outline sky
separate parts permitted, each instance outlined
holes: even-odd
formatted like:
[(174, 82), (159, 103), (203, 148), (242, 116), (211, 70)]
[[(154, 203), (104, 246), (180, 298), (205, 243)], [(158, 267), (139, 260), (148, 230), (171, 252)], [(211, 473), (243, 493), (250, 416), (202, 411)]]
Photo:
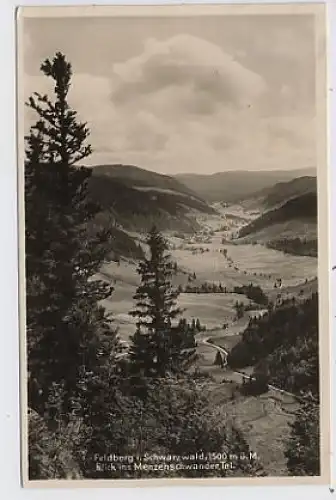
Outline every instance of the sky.
[[(146, 169), (172, 175), (180, 173), (210, 173), (231, 170), (276, 170), (316, 167), (315, 120), (315, 90), (314, 17), (304, 15), (241, 15), (147, 18), (126, 17), (122, 18), (26, 18), (24, 22), (24, 93), (26, 99), (33, 91), (48, 92), (52, 89), (48, 78), (42, 76), (39, 67), (44, 58), (52, 58), (56, 51), (62, 51), (73, 66), (73, 82), (68, 101), (78, 111), (80, 119), (87, 122), (91, 131), (90, 139), (94, 152), (86, 164), (119, 163), (136, 165)], [(24, 127), (29, 128), (35, 116), (27, 111)]]

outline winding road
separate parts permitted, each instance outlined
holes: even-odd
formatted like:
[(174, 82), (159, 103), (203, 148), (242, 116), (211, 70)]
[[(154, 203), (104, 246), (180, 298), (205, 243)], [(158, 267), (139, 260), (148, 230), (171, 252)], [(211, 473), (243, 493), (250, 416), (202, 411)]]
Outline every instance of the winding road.
[[(227, 357), (229, 353), (228, 351), (212, 342), (209, 342), (210, 337), (206, 337), (208, 338), (201, 339), (200, 342), (210, 348), (212, 348), (219, 352), (224, 357), (223, 362), (223, 369), (227, 364)], [(292, 402), (299, 401), (303, 401), (303, 399), (292, 393), (279, 388), (271, 384), (268, 384), (268, 388), (273, 391), (293, 398)], [(239, 371), (234, 370), (231, 372), (240, 378), (236, 381), (240, 383), (242, 379), (250, 379), (250, 376), (244, 373)], [(252, 380), (255, 380), (255, 377), (252, 377)]]
[[(195, 336), (196, 344), (202, 344), (220, 353), (222, 357), (223, 361), (223, 371), (227, 366), (227, 358), (229, 354), (229, 351), (222, 347), (217, 345), (212, 341), (209, 340), (213, 337), (203, 335), (207, 332), (201, 332)], [(275, 386), (271, 384), (268, 384), (268, 389), (284, 396), (286, 396), (291, 400), (287, 403), (294, 403), (300, 401), (304, 401), (304, 399), (292, 393)], [(236, 381), (234, 382), (241, 383), (243, 379), (250, 380), (251, 376), (236, 370), (230, 370), (230, 375), (236, 375)], [(123, 352), (119, 353), (117, 356), (118, 359), (128, 356), (128, 351), (130, 346), (128, 341), (120, 339), (120, 344), (121, 342), (123, 348)], [(225, 335), (229, 336), (234, 335), (240, 335), (245, 328), (242, 324), (242, 330), (230, 333), (230, 327), (226, 330)], [(252, 380), (255, 380), (255, 377), (252, 377)], [(231, 326), (234, 326), (234, 322)], [(211, 332), (212, 334), (215, 332)]]

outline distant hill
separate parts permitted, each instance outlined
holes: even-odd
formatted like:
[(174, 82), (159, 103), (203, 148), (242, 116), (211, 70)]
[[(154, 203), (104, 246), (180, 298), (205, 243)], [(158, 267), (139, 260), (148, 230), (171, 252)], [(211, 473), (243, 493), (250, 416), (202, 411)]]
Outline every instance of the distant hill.
[(289, 200), (281, 206), (266, 212), (262, 215), (241, 229), (239, 235), (241, 237), (254, 233), (272, 225), (287, 222), (292, 220), (307, 221), (317, 224), (317, 193), (306, 193), (306, 194), (293, 198)]
[(263, 203), (265, 207), (270, 208), (274, 207), (278, 205), (282, 204), (292, 198), (309, 193), (317, 193), (317, 178), (312, 176), (304, 176), (292, 180), (287, 182), (281, 182), (277, 183), (273, 186), (265, 189), (259, 193), (259, 196), (263, 196)]
[(316, 176), (316, 171), (313, 167), (305, 169), (276, 171), (230, 171), (217, 173), (209, 175), (185, 174), (177, 175), (175, 178), (203, 199), (209, 202), (224, 201), (229, 203), (233, 203), (259, 195), (261, 190), (273, 187), (276, 183), (292, 181), (294, 179), (307, 176), (312, 177)]
[(317, 256), (317, 192), (309, 192), (304, 194), (290, 199), (281, 205), (266, 212), (256, 219), (240, 229), (239, 236), (239, 242), (253, 242), (264, 243), (269, 247), (284, 251), (292, 254)]
[(317, 180), (316, 176), (303, 176), (284, 182), (278, 182), (255, 193), (253, 193), (251, 197), (240, 202), (240, 203), (244, 209), (251, 212), (255, 210), (263, 212), (266, 209), (274, 208), (283, 204), (290, 199), (307, 193), (317, 193)]
[(99, 165), (94, 167), (94, 175), (110, 177), (108, 178), (121, 180), (124, 184), (131, 187), (144, 188), (161, 189), (187, 195), (201, 200), (197, 194), (173, 177), (146, 170), (142, 168), (132, 165), (112, 164), (114, 165)]
[(93, 167), (89, 185), (89, 193), (92, 200), (100, 204), (107, 220), (107, 214), (119, 230), (146, 231), (155, 223), (160, 230), (180, 230), (189, 233), (199, 227), (195, 217), (196, 213), (211, 214), (216, 211), (197, 195), (174, 178), (148, 171), (134, 166), (124, 165), (101, 165)]

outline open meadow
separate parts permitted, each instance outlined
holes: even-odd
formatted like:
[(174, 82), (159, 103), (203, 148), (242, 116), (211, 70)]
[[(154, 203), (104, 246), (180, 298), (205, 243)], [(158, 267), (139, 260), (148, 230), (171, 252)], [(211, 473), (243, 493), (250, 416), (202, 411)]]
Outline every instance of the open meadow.
[[(203, 283), (219, 283), (230, 291), (235, 287), (250, 284), (259, 285), (274, 302), (279, 296), (287, 297), (304, 293), (305, 297), (314, 287), (311, 282), (317, 276), (317, 259), (313, 257), (287, 255), (280, 251), (267, 248), (262, 245), (238, 244), (223, 240), (228, 233), (219, 229), (225, 220), (222, 216), (212, 216), (201, 221), (205, 230), (188, 237), (170, 233), (165, 234), (169, 246), (171, 257), (177, 264), (178, 270), (173, 277), (173, 285), (184, 287), (189, 284), (200, 287)], [(250, 302), (244, 295), (229, 293), (181, 293), (178, 302), (183, 311), (183, 315), (188, 321), (199, 318), (201, 324), (209, 330), (221, 328), (225, 322), (230, 324), (226, 335), (237, 335), (243, 331), (248, 321), (247, 315), (237, 323), (233, 321), (236, 315), (234, 306), (237, 301), (246, 304)], [(128, 314), (134, 306), (133, 296), (139, 283), (136, 261), (122, 260), (118, 263), (114, 262), (105, 263), (97, 277), (106, 280), (114, 286), (112, 297), (102, 302), (107, 310), (113, 313), (114, 325), (118, 328), (120, 336), (125, 340), (135, 332), (135, 319)], [(244, 214), (240, 206), (222, 209), (230, 213), (234, 213), (243, 220)], [(132, 232), (132, 236), (144, 245), (142, 235)], [(280, 278), (282, 282), (281, 288), (275, 288), (275, 284)]]
[[(264, 245), (221, 243), (221, 234), (216, 234), (212, 238), (210, 243), (185, 244), (183, 248), (179, 248), (171, 252), (172, 256), (179, 264), (183, 268), (196, 273), (197, 278), (204, 281), (219, 282), (228, 287), (240, 286), (252, 282), (266, 290), (272, 289), (276, 280), (281, 278), (283, 285), (288, 286), (298, 285), (317, 276), (317, 259), (313, 257), (287, 255), (279, 251), (267, 248)], [(227, 249), (227, 259), (219, 250)], [(195, 247), (200, 250), (193, 250)]]

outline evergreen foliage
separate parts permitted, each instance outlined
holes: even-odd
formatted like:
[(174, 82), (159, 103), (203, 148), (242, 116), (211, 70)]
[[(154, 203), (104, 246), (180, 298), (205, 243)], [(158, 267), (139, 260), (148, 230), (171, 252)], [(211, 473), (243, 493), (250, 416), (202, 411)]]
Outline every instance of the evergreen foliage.
[(224, 364), (223, 359), (221, 354), (217, 349), (214, 362), (214, 365), (218, 366), (223, 367)]
[(182, 372), (189, 368), (194, 355), (194, 349), (190, 349), (190, 340), (186, 334), (185, 328), (181, 327), (181, 322), (176, 326), (172, 326), (172, 322), (183, 312), (177, 305), (178, 291), (172, 287), (171, 281), (174, 267), (167, 252), (167, 243), (157, 229), (153, 227), (148, 236), (147, 241), (150, 252), (149, 258), (145, 258), (139, 265), (138, 270), (141, 282), (134, 297), (136, 304), (136, 308), (129, 313), (137, 318), (137, 330), (131, 340), (130, 359), (133, 371), (149, 377), (163, 377), (167, 375)]
[(46, 411), (50, 388), (55, 384), (62, 388), (62, 410), (65, 415), (71, 412), (74, 404), (83, 397), (82, 388), (88, 373), (95, 369), (115, 347), (116, 340), (105, 312), (98, 302), (111, 294), (112, 288), (105, 283), (89, 280), (97, 272), (104, 258), (109, 240), (109, 232), (105, 230), (89, 236), (87, 227), (100, 209), (87, 199), (87, 184), (92, 170), (75, 165), (91, 154), (91, 147), (85, 143), (90, 133), (85, 123), (79, 122), (77, 114), (68, 103), (67, 98), (71, 83), (72, 69), (62, 53), (57, 53), (52, 60), (47, 59), (41, 66), (42, 73), (54, 82), (54, 99), (34, 92), (26, 105), (37, 114), (37, 119), (26, 138), (25, 184), (26, 238), (27, 330), (30, 380), (29, 389), (29, 405), (41, 414)]
[[(101, 478), (110, 478), (187, 477), (206, 477), (251, 476), (264, 474), (261, 464), (257, 459), (249, 460), (249, 448), (239, 429), (229, 422), (223, 422), (222, 415), (209, 407), (209, 396), (203, 387), (190, 378), (184, 378), (182, 384), (180, 378), (171, 377), (163, 379), (153, 379), (148, 383), (146, 399), (124, 395), (118, 408), (112, 402), (111, 410), (104, 413), (99, 428), (95, 433), (94, 443), (99, 445), (95, 449), (97, 453), (113, 453), (118, 449), (118, 454), (131, 457), (128, 466), (114, 470), (98, 470), (92, 454), (88, 453), (83, 470), (86, 477)], [(234, 469), (217, 469), (206, 467), (196, 470), (192, 465), (205, 463), (193, 457), (202, 450), (204, 455), (215, 450), (219, 453), (235, 454), (232, 460)], [(173, 466), (177, 464), (190, 467), (182, 469)], [(159, 468), (163, 463), (170, 468)], [(99, 441), (98, 431), (102, 437)], [(175, 459), (168, 460), (174, 455)], [(138, 468), (141, 461), (142, 468)], [(136, 461), (137, 468), (133, 467)]]
[(251, 283), (249, 285), (245, 286), (238, 286), (234, 287), (233, 292), (239, 294), (244, 294), (248, 299), (252, 300), (257, 304), (267, 306), (268, 302), (268, 298), (267, 297), (260, 286), (256, 286)]
[(311, 298), (297, 304), (291, 301), (269, 310), (268, 314), (260, 318), (252, 319), (243, 334), (242, 339), (231, 351), (227, 361), (232, 368), (241, 368), (247, 366), (257, 366), (266, 361), (269, 371), (270, 383), (299, 395), (303, 392), (310, 391), (317, 397), (319, 384), (318, 371), (318, 294), (313, 294)]
[(267, 243), (267, 247), (277, 250), (282, 251), (287, 254), (294, 255), (317, 257), (318, 252), (318, 248), (317, 239), (312, 239), (308, 240), (304, 238), (295, 237), (297, 238), (284, 238), (280, 239), (272, 240)]
[(234, 307), (236, 311), (236, 316), (237, 320), (242, 319), (244, 315), (245, 307), (243, 302), (238, 302), (237, 300), (234, 306)]
[(290, 437), (287, 442), (287, 448), (285, 454), (287, 461), (287, 465), (290, 475), (295, 476), (316, 476), (320, 475), (320, 435), (319, 412), (319, 408), (314, 402), (309, 400), (301, 403), (294, 421), (291, 425), (290, 423), (291, 431)]

